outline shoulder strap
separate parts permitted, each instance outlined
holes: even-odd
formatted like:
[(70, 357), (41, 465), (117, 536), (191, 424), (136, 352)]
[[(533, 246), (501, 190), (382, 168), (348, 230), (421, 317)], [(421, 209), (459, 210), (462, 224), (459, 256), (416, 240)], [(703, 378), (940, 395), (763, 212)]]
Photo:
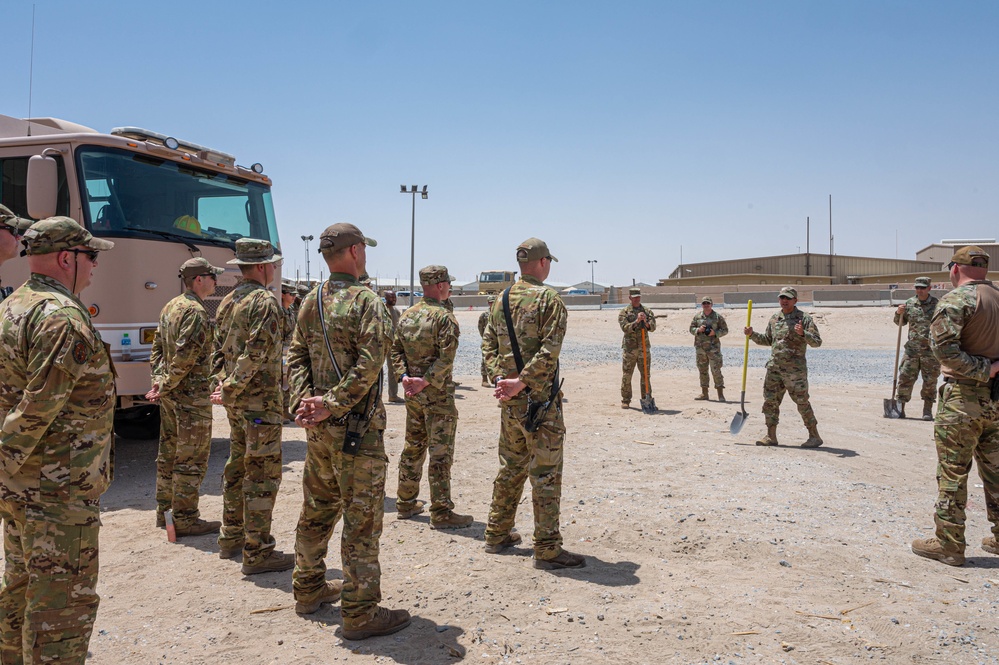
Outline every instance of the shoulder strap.
[(512, 287), (508, 287), (503, 293), (502, 299), (505, 318), (509, 335), (512, 352), (518, 373), (522, 371), (524, 366), (523, 360), (520, 352), (519, 345), (514, 329), (509, 302), (509, 294)]
[[(330, 360), (337, 376), (339, 381), (342, 381), (343, 377), (342, 373), (334, 356), (329, 339), (324, 313), (323, 304), (323, 297), (324, 285), (321, 283), (317, 289), (317, 302), (319, 318), (319, 323), (323, 333), (324, 339)], [(327, 282), (332, 290), (333, 288), (329, 277)]]

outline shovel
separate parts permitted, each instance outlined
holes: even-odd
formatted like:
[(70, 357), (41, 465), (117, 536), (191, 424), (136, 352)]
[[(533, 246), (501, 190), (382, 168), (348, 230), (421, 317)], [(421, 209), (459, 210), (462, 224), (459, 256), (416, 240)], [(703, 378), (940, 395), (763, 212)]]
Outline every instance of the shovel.
[(884, 399), (884, 418), (897, 419), (901, 418), (901, 408), (896, 398), (897, 380), (899, 361), (900, 344), (902, 333), (902, 318), (900, 315), (899, 319), (897, 340), (895, 361), (893, 371), (893, 382), (892, 397), (889, 399)]
[[(741, 391), (740, 410), (734, 417), (730, 427), (730, 433), (734, 435), (739, 433), (748, 417), (748, 414), (745, 409), (745, 402), (746, 384), (748, 364), (748, 354), (750, 337), (747, 335), (745, 341), (743, 370), (742, 375), (742, 384)], [(752, 300), (749, 300), (747, 310), (747, 322), (746, 327), (751, 327)]]
[(646, 330), (643, 326), (642, 331), (642, 344), (643, 364), (645, 371), (643, 372), (644, 382), (644, 391), (645, 395), (640, 400), (642, 411), (647, 414), (653, 414), (657, 412), (657, 408), (653, 397), (651, 396), (649, 388), (649, 372), (650, 368), (648, 362), (646, 347), (647, 338), (646, 337)]

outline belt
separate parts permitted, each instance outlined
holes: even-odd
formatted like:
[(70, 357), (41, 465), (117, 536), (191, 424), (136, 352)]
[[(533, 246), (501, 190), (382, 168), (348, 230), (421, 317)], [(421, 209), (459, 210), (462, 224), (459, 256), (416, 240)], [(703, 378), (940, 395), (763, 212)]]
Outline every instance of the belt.
[(991, 381), (987, 382), (983, 382), (975, 380), (965, 379), (957, 379), (945, 376), (943, 380), (946, 383), (956, 384), (958, 385), (989, 388), (991, 384)]

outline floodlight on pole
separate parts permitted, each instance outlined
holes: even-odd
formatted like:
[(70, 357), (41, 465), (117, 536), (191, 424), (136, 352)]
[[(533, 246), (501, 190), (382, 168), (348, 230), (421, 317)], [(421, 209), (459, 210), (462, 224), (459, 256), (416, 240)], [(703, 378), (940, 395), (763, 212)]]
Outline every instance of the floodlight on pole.
[(314, 235), (302, 235), (301, 238), (305, 244), (306, 266), (306, 278), (311, 288), (310, 271), (309, 241), (314, 239)]
[(411, 265), (410, 274), (409, 303), (411, 307), (414, 303), (415, 277), (415, 208), (416, 194), (420, 193), (423, 200), (428, 199), (428, 186), (424, 185), (421, 191), (417, 185), (412, 185), (408, 191), (405, 185), (400, 185), (400, 193), (412, 195), (411, 232)]
[(599, 261), (595, 260), (587, 260), (591, 267), (591, 287), (589, 291), (591, 295), (595, 292), (594, 274), (594, 265)]

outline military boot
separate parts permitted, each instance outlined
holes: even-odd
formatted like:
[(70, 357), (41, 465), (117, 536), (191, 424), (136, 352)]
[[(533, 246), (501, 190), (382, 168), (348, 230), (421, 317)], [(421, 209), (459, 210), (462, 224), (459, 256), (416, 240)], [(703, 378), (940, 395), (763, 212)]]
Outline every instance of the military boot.
[(805, 442), (801, 444), (801, 447), (806, 448), (816, 448), (822, 446), (823, 442), (817, 430), (817, 426), (813, 425), (808, 428), (809, 437)]
[(319, 610), (322, 604), (336, 602), (340, 598), (342, 590), (343, 584), (342, 580), (327, 580), (321, 588), (312, 594), (302, 595), (295, 591), (295, 598), (296, 602), (295, 609), (296, 613), (301, 614), (312, 614)]
[(925, 421), (933, 421), (933, 400), (923, 400), (923, 410), (922, 419)]
[(343, 617), (342, 638), (349, 640), (361, 640), (376, 636), (388, 635), (396, 632), (410, 625), (411, 621), (410, 614), (405, 610), (391, 610), (381, 607), (377, 607), (373, 615), (369, 617)]
[(425, 509), (425, 502), (417, 500), (412, 506), (412, 507), (400, 509), (397, 506), (397, 519), (402, 520), (411, 518), (416, 515), (423, 513)]
[(254, 563), (243, 562), (241, 569), (242, 575), (251, 575), (270, 572), (279, 572), (288, 570), (294, 567), (295, 563), (295, 553), (284, 553), (273, 549), (267, 556)]
[(717, 388), (718, 401), (721, 402), (726, 402), (725, 398), (723, 390), (725, 389), (721, 388)]
[(235, 543), (231, 546), (220, 546), (219, 557), (221, 559), (233, 559), (241, 557), (242, 551), (244, 547), (244, 541), (240, 540)]
[(966, 560), (963, 551), (945, 549), (941, 543), (937, 538), (915, 539), (911, 545), (911, 549), (914, 554), (922, 557), (939, 561), (947, 565), (954, 566), (962, 566)]
[(999, 555), (999, 543), (995, 537), (990, 537), (988, 538), (983, 538), (982, 543), (982, 549), (990, 553), (994, 554)]
[(703, 386), (701, 390), (702, 390), (701, 394), (693, 399), (701, 401), (706, 401), (709, 399), (708, 390), (708, 386)]
[(521, 542), (522, 538), (520, 534), (516, 532), (510, 532), (503, 540), (498, 543), (490, 544), (487, 543), (484, 548), (487, 553), (500, 553), (506, 549), (515, 546)]
[(899, 410), (900, 413), (899, 418), (904, 419), (906, 418), (905, 409), (905, 405), (906, 401), (898, 400)]
[(458, 514), (452, 511), (448, 511), (447, 513), (438, 517), (432, 516), (430, 525), (432, 529), (438, 530), (455, 529), (466, 527), (472, 524), (474, 520), (473, 515), (466, 515)]
[(567, 568), (581, 568), (586, 566), (584, 557), (566, 550), (562, 550), (559, 555), (551, 559), (541, 559), (535, 558), (534, 563), (534, 568), (549, 570)]
[(756, 442), (756, 445), (761, 446), (777, 446), (778, 442), (776, 432), (776, 426), (768, 426), (766, 435)]
[(206, 521), (199, 518), (193, 523), (185, 527), (176, 527), (176, 533), (177, 537), (195, 536), (209, 534), (218, 534), (222, 523), (218, 521)]

